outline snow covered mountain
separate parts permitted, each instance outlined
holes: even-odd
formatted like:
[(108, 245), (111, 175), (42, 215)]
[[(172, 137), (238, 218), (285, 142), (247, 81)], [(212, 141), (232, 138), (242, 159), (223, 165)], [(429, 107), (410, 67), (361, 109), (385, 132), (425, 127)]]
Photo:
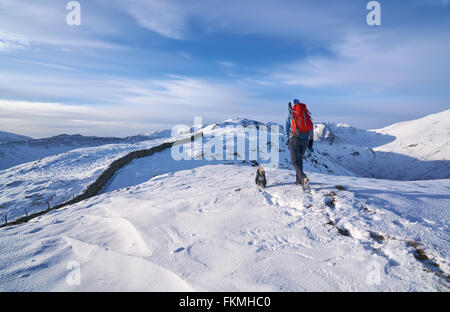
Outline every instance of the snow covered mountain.
[(315, 139), (319, 142), (317, 150), (334, 162), (360, 176), (384, 179), (407, 180), (442, 179), (450, 178), (450, 109), (441, 113), (433, 114), (417, 120), (402, 122), (382, 129), (369, 131), (354, 128), (348, 125), (342, 124), (318, 123), (315, 129)]
[[(380, 160), (385, 163), (394, 164), (404, 171), (397, 176), (402, 180), (430, 179), (445, 178), (450, 178), (450, 109), (443, 112), (430, 115), (420, 119), (398, 123), (382, 129), (376, 130), (377, 133), (390, 135), (396, 139), (387, 144), (374, 148), (375, 153), (380, 156)], [(388, 173), (393, 166), (387, 166), (384, 175), (388, 178), (393, 176)]]
[[(140, 135), (124, 138), (104, 137), (100, 137), (76, 135), (68, 135), (64, 134), (48, 138), (38, 139), (26, 138), (25, 142), (14, 139), (16, 137), (11, 137), (11, 140), (5, 144), (0, 144), (0, 170), (6, 169), (21, 164), (44, 158), (48, 156), (54, 155), (70, 151), (78, 148), (100, 146), (108, 144), (131, 143), (135, 143), (158, 138), (166, 138), (170, 137), (170, 130), (159, 130), (146, 135)], [(0, 132), (0, 142), (2, 137)]]
[[(146, 149), (156, 146), (174, 139), (155, 136), (157, 138), (135, 143), (108, 144), (95, 147), (78, 148), (0, 171), (0, 208), (10, 221), (34, 213), (59, 205), (79, 195), (90, 185), (115, 161), (134, 151)], [(173, 160), (170, 148), (153, 156), (135, 160), (130, 164), (119, 171), (107, 185), (103, 192), (112, 191), (116, 189), (139, 184), (157, 175), (184, 169), (199, 167), (210, 163), (221, 164), (225, 163), (252, 164), (249, 160), (249, 154), (243, 155), (243, 160), (237, 160), (235, 155), (229, 155), (235, 161), (217, 160), (212, 162), (208, 160)], [(263, 124), (245, 119), (230, 119), (223, 122), (205, 126), (201, 131), (204, 135), (200, 147), (192, 151), (192, 159), (204, 154), (203, 147), (215, 136), (233, 135), (237, 137), (243, 137), (248, 147), (250, 138), (236, 128), (226, 128), (232, 126), (259, 126)], [(340, 167), (319, 154), (309, 155), (304, 167), (311, 171), (344, 175), (355, 175), (349, 171)], [(287, 147), (285, 143), (284, 132), (280, 131), (275, 135), (280, 142), (279, 161), (279, 166), (286, 168), (290, 167)], [(70, 137), (68, 148), (73, 148), (74, 144)], [(221, 146), (222, 152), (226, 154), (226, 148)], [(58, 146), (60, 146), (60, 139), (65, 137), (58, 137)], [(94, 142), (101, 139), (94, 138)], [(180, 137), (187, 136), (182, 133)], [(269, 137), (268, 143), (272, 144)]]
[[(428, 290), (449, 291), (449, 232), (450, 179), (419, 181), (397, 181), (380, 179), (389, 173), (383, 171), (383, 155), (394, 155), (395, 166), (403, 165), (396, 155), (415, 158), (412, 154), (402, 154), (395, 147), (409, 144), (416, 134), (403, 137), (396, 133), (398, 127), (367, 131), (341, 124), (317, 123), (315, 130), (315, 152), (307, 155), (304, 167), (311, 180), (311, 191), (304, 193), (294, 184), (295, 174), (291, 167), (282, 126), (260, 146), (238, 128), (250, 130), (277, 127), (274, 123), (265, 124), (251, 120), (235, 118), (204, 126), (197, 132), (203, 134), (197, 142), (184, 141), (178, 151), (185, 148), (190, 159), (175, 161), (170, 148), (133, 160), (117, 170), (98, 195), (47, 213), (24, 223), (0, 228), (0, 290), (127, 290), (302, 291), (306, 290), (355, 291), (421, 291)], [(9, 222), (63, 203), (77, 196), (98, 180), (102, 173), (131, 153), (160, 146), (192, 135), (181, 131), (176, 138), (156, 137), (146, 140), (77, 148), (0, 171), (0, 220), (6, 216)], [(426, 146), (445, 161), (432, 166), (444, 170), (450, 154), (436, 147), (449, 137), (432, 135), (448, 127), (447, 123), (434, 123), (440, 116), (419, 121), (435, 143)], [(255, 164), (264, 163), (268, 180), (267, 189), (256, 188), (254, 184)], [(272, 167), (271, 159), (252, 161), (249, 154), (266, 149), (265, 145), (279, 157), (277, 166)], [(80, 283), (68, 283), (68, 262), (82, 267)], [(217, 138), (232, 142), (244, 141), (247, 150), (241, 155), (239, 150), (215, 145)], [(397, 179), (405, 178), (400, 167), (392, 174)], [(406, 129), (419, 127), (411, 124)]]
[(136, 143), (109, 144), (96, 147), (88, 147), (76, 149), (20, 165), (0, 171), (0, 210), (11, 221), (23, 216), (45, 210), (49, 207), (53, 207), (65, 202), (82, 193), (89, 185), (93, 183), (110, 164), (133, 151), (147, 149), (162, 144), (170, 139), (155, 139)]
[(30, 137), (20, 135), (7, 132), (0, 131), (0, 144), (13, 142), (18, 141), (23, 141), (32, 140), (32, 138)]
[(375, 151), (394, 152), (416, 158), (420, 160), (432, 161), (437, 160), (449, 160), (450, 150), (450, 109), (445, 111), (427, 116), (416, 120), (397, 123), (387, 127), (377, 130), (377, 133), (390, 135), (395, 137), (396, 139), (389, 143), (376, 148)]

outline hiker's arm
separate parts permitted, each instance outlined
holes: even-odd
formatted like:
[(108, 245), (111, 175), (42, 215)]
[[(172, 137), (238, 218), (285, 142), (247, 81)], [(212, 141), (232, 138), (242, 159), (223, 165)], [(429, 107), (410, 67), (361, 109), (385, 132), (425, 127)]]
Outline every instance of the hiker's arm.
[(290, 139), (289, 138), (290, 129), (291, 127), (290, 114), (287, 114), (286, 120), (285, 122), (285, 126), (286, 140)]

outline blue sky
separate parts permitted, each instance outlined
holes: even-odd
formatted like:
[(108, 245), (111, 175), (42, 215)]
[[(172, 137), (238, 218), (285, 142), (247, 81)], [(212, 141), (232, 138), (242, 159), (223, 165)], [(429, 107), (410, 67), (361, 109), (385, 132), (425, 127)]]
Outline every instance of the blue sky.
[(366, 24), (367, 0), (313, 1), (245, 0), (79, 0), (81, 7), (81, 26), (69, 26), (66, 22), (68, 0), (0, 0), (0, 130), (38, 137), (67, 133), (94, 135), (125, 136), (180, 124), (192, 124), (194, 116), (201, 116), (207, 122), (236, 117), (244, 117), (267, 121), (283, 122), (288, 101), (298, 97), (308, 105), (315, 121), (345, 122), (360, 128), (379, 128), (395, 122), (412, 119), (450, 108), (450, 5), (448, 0), (381, 1), (381, 26), (370, 26)]

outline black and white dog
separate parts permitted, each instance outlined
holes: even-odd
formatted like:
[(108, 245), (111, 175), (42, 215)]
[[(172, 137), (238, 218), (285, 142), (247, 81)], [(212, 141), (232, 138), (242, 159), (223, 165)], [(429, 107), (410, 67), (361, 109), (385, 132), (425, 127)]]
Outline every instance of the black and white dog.
[(255, 181), (257, 185), (262, 187), (265, 188), (266, 186), (266, 180), (265, 173), (264, 169), (262, 165), (260, 165), (257, 170)]

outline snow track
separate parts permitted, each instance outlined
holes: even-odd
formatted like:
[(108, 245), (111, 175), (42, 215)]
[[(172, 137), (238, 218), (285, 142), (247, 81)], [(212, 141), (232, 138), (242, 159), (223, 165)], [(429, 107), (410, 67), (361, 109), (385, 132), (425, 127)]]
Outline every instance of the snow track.
[[(318, 187), (314, 185), (309, 191), (304, 192), (298, 187), (293, 190), (288, 188), (282, 188), (282, 192), (271, 191), (275, 188), (287, 185), (281, 183), (270, 186), (266, 189), (259, 189), (267, 203), (281, 210), (292, 221), (287, 221), (287, 226), (291, 228), (302, 227), (307, 237), (315, 242), (319, 241), (323, 244), (327, 244), (329, 240), (324, 238), (322, 229), (316, 227), (318, 223), (329, 229), (329, 235), (342, 235), (354, 240), (356, 244), (361, 246), (386, 259), (385, 273), (389, 274), (392, 267), (403, 265), (416, 261), (423, 270), (435, 274), (441, 282), (443, 288), (448, 290), (450, 276), (442, 270), (442, 263), (448, 273), (448, 261), (445, 253), (441, 255), (408, 237), (396, 235), (405, 235), (402, 225), (411, 223), (406, 219), (394, 214), (388, 217), (397, 219), (392, 221), (393, 228), (386, 229), (386, 216), (390, 212), (376, 211), (370, 211), (367, 207), (367, 200), (358, 197), (352, 192), (347, 191), (340, 185), (334, 186), (330, 185)], [(293, 243), (285, 239), (277, 239), (277, 246)], [(377, 232), (380, 227), (377, 223), (382, 223), (384, 232)], [(306, 247), (311, 248), (309, 244), (301, 243)], [(427, 236), (422, 231), (421, 237)], [(402, 250), (399, 255), (398, 250)], [(308, 218), (311, 222), (307, 222)]]

